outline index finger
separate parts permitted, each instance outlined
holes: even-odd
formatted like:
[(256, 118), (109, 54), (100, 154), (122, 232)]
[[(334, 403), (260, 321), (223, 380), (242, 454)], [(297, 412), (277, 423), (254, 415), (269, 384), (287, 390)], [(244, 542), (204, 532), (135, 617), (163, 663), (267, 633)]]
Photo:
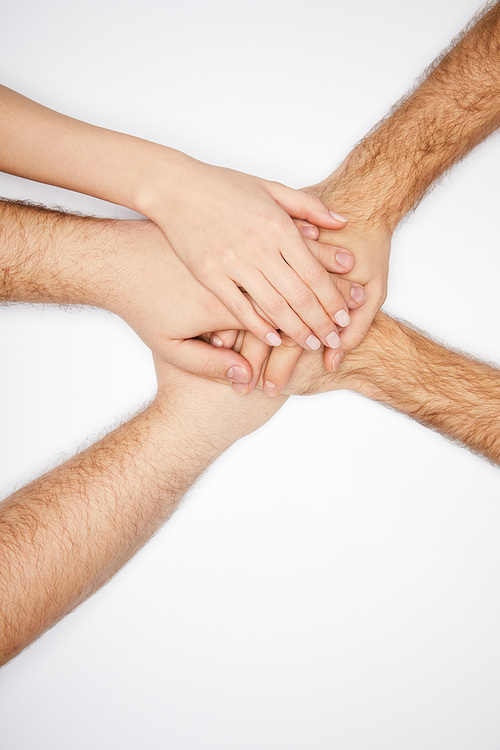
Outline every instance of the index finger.
[(288, 337), (282, 336), (282, 344), (278, 347), (274, 347), (270, 353), (263, 377), (263, 389), (266, 395), (273, 397), (283, 392), (291, 376), (300, 357), (304, 351), (302, 347), (296, 344), (293, 340)]
[(351, 322), (347, 328), (341, 331), (340, 336), (340, 345), (337, 349), (325, 348), (325, 366), (328, 370), (333, 371), (333, 361), (336, 355), (341, 351), (348, 353), (350, 352), (362, 343), (371, 325), (376, 314), (385, 300), (385, 290), (377, 283), (369, 282), (365, 285), (366, 299), (364, 303), (360, 308), (350, 311)]

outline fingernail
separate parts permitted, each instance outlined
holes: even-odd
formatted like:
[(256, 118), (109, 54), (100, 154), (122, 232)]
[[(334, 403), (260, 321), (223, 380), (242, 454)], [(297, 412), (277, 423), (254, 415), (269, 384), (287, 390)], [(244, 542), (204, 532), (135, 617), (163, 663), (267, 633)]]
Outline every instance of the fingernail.
[(312, 350), (316, 350), (320, 348), (321, 346), (321, 342), (317, 337), (312, 334), (306, 339), (306, 345)]
[(246, 393), (248, 389), (248, 385), (245, 383), (233, 383), (232, 386), (233, 390), (239, 394), (246, 394)]
[(311, 225), (307, 225), (305, 226), (301, 226), (300, 231), (303, 236), (313, 239), (316, 239), (319, 235), (319, 230), (315, 227)]
[(352, 265), (352, 255), (346, 252), (342, 251), (336, 254), (336, 259), (337, 263), (342, 267), (347, 268)]
[(339, 347), (340, 343), (340, 339), (337, 333), (336, 332), (332, 332), (326, 337), (326, 341), (329, 347), (333, 349), (337, 349)]
[(277, 346), (281, 345), (281, 339), (275, 332), (271, 332), (267, 334), (266, 339), (271, 346)]
[(216, 347), (223, 347), (223, 341), (218, 336), (214, 335), (211, 340), (211, 344)]
[(264, 392), (267, 396), (274, 397), (277, 395), (278, 391), (277, 386), (271, 382), (267, 381), (264, 384), (263, 388)]
[(366, 296), (365, 290), (360, 286), (355, 286), (351, 288), (351, 297), (355, 302), (360, 303), (364, 301)]
[(346, 355), (345, 352), (340, 352), (334, 356), (332, 367), (333, 367), (333, 371), (337, 371), (339, 368)]
[(249, 378), (246, 372), (242, 367), (238, 366), (232, 366), (227, 372), (227, 378), (237, 383), (249, 383)]
[(339, 325), (343, 327), (345, 327), (349, 325), (350, 321), (350, 317), (348, 313), (344, 310), (342, 309), (338, 311), (334, 317), (335, 322)]
[(348, 222), (348, 219), (337, 213), (333, 211), (328, 212), (332, 215), (332, 217), (342, 222)]

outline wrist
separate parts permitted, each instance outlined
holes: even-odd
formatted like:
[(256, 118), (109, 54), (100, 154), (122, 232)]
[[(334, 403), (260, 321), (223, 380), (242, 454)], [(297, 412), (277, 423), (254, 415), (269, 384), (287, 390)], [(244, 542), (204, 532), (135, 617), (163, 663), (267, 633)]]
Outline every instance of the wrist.
[(135, 210), (161, 225), (166, 213), (174, 207), (179, 198), (179, 193), (186, 178), (187, 170), (195, 164), (196, 160), (181, 151), (154, 143), (148, 143), (148, 153), (138, 174), (134, 198)]
[(395, 228), (404, 216), (394, 206), (394, 196), (397, 191), (397, 178), (386, 157), (368, 137), (350, 152), (339, 167), (322, 182), (315, 186), (318, 195), (329, 208), (333, 208), (349, 219), (348, 227), (353, 226), (365, 232), (391, 236)]
[(348, 384), (349, 388), (371, 399), (385, 403), (391, 403), (391, 398), (402, 388), (412, 387), (410, 381), (418, 365), (418, 348), (414, 340), (413, 331), (384, 313), (378, 312), (362, 344), (347, 357), (341, 367), (342, 376)]
[(168, 420), (172, 415), (184, 425), (190, 425), (189, 431), (196, 436), (196, 441), (203, 441), (215, 455), (219, 455), (237, 441), (259, 428), (273, 416), (286, 401), (286, 397), (269, 398), (262, 393), (255, 391), (244, 396), (238, 395), (228, 385), (195, 376), (155, 359), (159, 385), (158, 391), (153, 407)]

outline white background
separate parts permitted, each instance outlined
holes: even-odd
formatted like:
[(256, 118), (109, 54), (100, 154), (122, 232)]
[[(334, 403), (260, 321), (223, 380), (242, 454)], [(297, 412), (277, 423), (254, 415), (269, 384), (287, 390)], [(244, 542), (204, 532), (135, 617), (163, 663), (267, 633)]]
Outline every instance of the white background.
[[(497, 469), (399, 415), (347, 392), (291, 400), (268, 426), (235, 446), (205, 475), (166, 527), (108, 586), (0, 672), (0, 750), (160, 749), (179, 750), (376, 750), (496, 750), (500, 745), (500, 512)], [(401, 95), (477, 9), (476, 0), (340, 1), (175, 2), (90, 0), (85, 2), (3, 2), (0, 59), (2, 83), (72, 116), (175, 146), (199, 158), (301, 187), (322, 179)], [(0, 309), (1, 489), (5, 495), (69, 455), (138, 407), (154, 390), (150, 353), (122, 322), (103, 312), (10, 306)], [(492, 138), (450, 173), (402, 228), (395, 239), (387, 311), (407, 319), (452, 345), (498, 363), (499, 280), (498, 139)], [(92, 199), (1, 175), (0, 194), (49, 202), (102, 215), (129, 216), (130, 212)]]

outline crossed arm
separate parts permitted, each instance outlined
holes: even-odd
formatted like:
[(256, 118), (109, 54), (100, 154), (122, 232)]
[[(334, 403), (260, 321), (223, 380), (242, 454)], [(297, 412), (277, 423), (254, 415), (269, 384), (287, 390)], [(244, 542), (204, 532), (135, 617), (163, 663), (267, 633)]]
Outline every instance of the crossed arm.
[(286, 393), (309, 394), (341, 389), (349, 389), (401, 412), (424, 425), (454, 440), (500, 466), (500, 369), (438, 344), (425, 334), (379, 311), (362, 344), (347, 358), (337, 373), (325, 372), (317, 355), (302, 358), (286, 389)]
[[(437, 179), (500, 126), (500, 2), (486, 7), (451, 47), (433, 63), (420, 84), (377, 126), (353, 149), (338, 169), (322, 182), (310, 188), (328, 206), (337, 208), (350, 220), (345, 227), (336, 232), (320, 231), (320, 240), (351, 250), (355, 259), (355, 267), (347, 277), (364, 285), (366, 296), (365, 304), (350, 313), (351, 323), (340, 335), (340, 346), (325, 350), (325, 366), (331, 370), (339, 368), (345, 356), (361, 343), (387, 294), (387, 281), (392, 235), (407, 214), (416, 207)], [(240, 353), (251, 362), (254, 375), (249, 385), (251, 389), (265, 362), (264, 387), (269, 396), (283, 391), (295, 364), (287, 346), (286, 357), (279, 348), (269, 354), (269, 348), (247, 333)], [(224, 346), (232, 346), (236, 336), (221, 335)], [(295, 363), (302, 354), (298, 346), (295, 350)]]
[(257, 428), (275, 413), (286, 398), (273, 402), (257, 391), (244, 401), (226, 387), (181, 371), (171, 366), (158, 363), (159, 390), (155, 400), (147, 409), (88, 449), (11, 496), (0, 504), (0, 667), (108, 581), (171, 515), (190, 486), (211, 463), (235, 441)]
[[(202, 380), (161, 363), (161, 353), (175, 347), (180, 366), (207, 344), (191, 338), (207, 331), (237, 328), (238, 320), (188, 272), (172, 252), (159, 252), (158, 228), (147, 222), (114, 222), (82, 219), (4, 204), (2, 212), (0, 299), (91, 304), (106, 307), (123, 316), (158, 354), (159, 395), (148, 409), (84, 452), (5, 500), (0, 506), (0, 665), (7, 661), (107, 581), (174, 511), (188, 487), (226, 447), (267, 420), (284, 402), (283, 396), (270, 401), (257, 392), (241, 399), (223, 385)], [(334, 201), (352, 221), (334, 241), (352, 250), (356, 257), (356, 280), (367, 284), (369, 304), (352, 318), (357, 323), (342, 334), (344, 350), (360, 342), (385, 295), (385, 274), (392, 231), (403, 215), (417, 203), (433, 180), (499, 125), (498, 7), (497, 3), (457, 46), (458, 54), (446, 57), (392, 118), (381, 125), (330, 179), (316, 189), (329, 201)], [(325, 373), (319, 352), (302, 357), (287, 391), (304, 394), (348, 387), (400, 410), (500, 463), (500, 371), (445, 349), (410, 328), (379, 314), (362, 345), (345, 361), (339, 374)], [(230, 349), (213, 358), (205, 347), (206, 360), (199, 373), (239, 383), (246, 362)], [(298, 360), (293, 347), (282, 347), (281, 362)], [(166, 338), (161, 323), (166, 315), (174, 320), (173, 334)], [(464, 60), (468, 77), (476, 81), (473, 94), (463, 83)], [(339, 353), (328, 349), (325, 357), (330, 370)], [(349, 298), (350, 286), (345, 287), (344, 299)], [(271, 363), (278, 380), (279, 367)], [(479, 29), (482, 47), (477, 49)], [(449, 88), (450, 79), (460, 85)]]
[[(84, 452), (7, 498), (0, 506), (0, 664), (6, 662), (106, 582), (134, 554), (174, 511), (187, 489), (213, 460), (235, 441), (260, 426), (280, 408), (286, 397), (270, 399), (257, 391), (242, 398), (223, 385), (186, 373), (166, 364), (157, 355), (158, 395), (146, 410)], [(14, 235), (25, 245), (15, 264), (2, 262), (1, 299), (99, 304), (121, 312), (147, 340), (158, 346), (154, 330), (149, 330), (150, 317), (142, 320), (144, 285), (151, 284), (148, 264), (132, 265), (127, 272), (128, 285), (122, 285), (119, 272), (130, 256), (162, 243), (157, 253), (168, 266), (169, 291), (175, 298), (171, 308), (163, 286), (157, 314), (188, 315), (178, 326), (193, 325), (193, 335), (216, 324), (232, 324), (233, 318), (213, 296), (186, 271), (164, 239), (149, 222), (104, 221), (70, 216), (14, 204), (4, 205), (2, 244), (11, 248)], [(350, 388), (396, 408), (500, 463), (500, 371), (441, 348), (416, 332), (379, 313), (364, 343), (348, 358), (339, 374), (325, 372), (321, 352), (306, 354), (299, 362), (287, 392), (303, 394)], [(76, 267), (71, 242), (82, 251)], [(154, 285), (148, 298), (155, 310)], [(160, 311), (162, 300), (168, 312)], [(182, 309), (182, 299), (190, 302)]]

